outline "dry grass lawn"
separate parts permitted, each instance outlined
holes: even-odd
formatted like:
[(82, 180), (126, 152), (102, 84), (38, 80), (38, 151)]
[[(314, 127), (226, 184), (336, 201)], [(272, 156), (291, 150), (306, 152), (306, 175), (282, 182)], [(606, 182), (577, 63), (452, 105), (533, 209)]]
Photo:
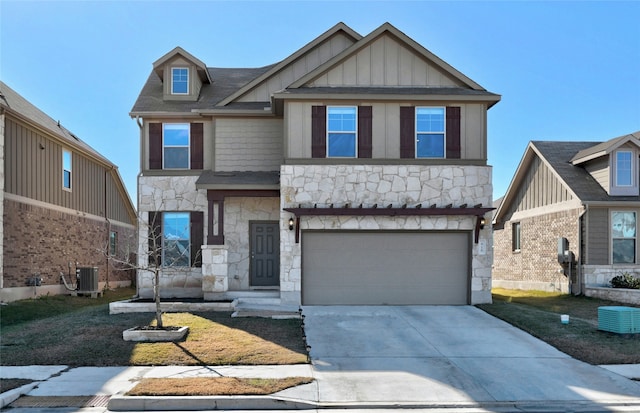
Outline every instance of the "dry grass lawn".
[[(603, 306), (629, 305), (600, 299), (548, 292), (493, 289), (493, 304), (477, 305), (483, 310), (513, 325), (542, 340), (573, 357), (591, 364), (633, 364), (640, 363), (640, 334), (621, 335), (598, 330), (598, 307)], [(560, 322), (560, 314), (569, 314), (571, 323), (565, 325)]]
[(126, 395), (131, 396), (200, 396), (223, 395), (269, 395), (299, 385), (311, 383), (314, 378), (306, 377), (292, 377), (280, 379), (260, 379), (217, 377), (213, 378), (174, 378), (144, 379), (130, 391)]

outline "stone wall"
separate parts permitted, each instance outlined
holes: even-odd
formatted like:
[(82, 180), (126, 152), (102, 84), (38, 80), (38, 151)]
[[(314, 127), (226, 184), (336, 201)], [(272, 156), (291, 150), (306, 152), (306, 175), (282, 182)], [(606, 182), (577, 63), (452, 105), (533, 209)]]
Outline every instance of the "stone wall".
[[(206, 190), (196, 190), (195, 183), (199, 176), (173, 176), (169, 177), (141, 176), (138, 180), (139, 235), (138, 242), (138, 294), (143, 298), (153, 297), (154, 276), (153, 272), (144, 270), (149, 268), (148, 239), (149, 229), (148, 211), (201, 211), (205, 213), (204, 225), (205, 243), (207, 231), (207, 208), (208, 204)], [(200, 268), (161, 268), (160, 289), (162, 297), (178, 297), (182, 298), (191, 297), (202, 297), (202, 272)]]
[(585, 289), (585, 295), (589, 297), (593, 297), (617, 302), (631, 304), (636, 306), (640, 306), (640, 290), (634, 289), (611, 288), (587, 286)]
[(582, 268), (585, 286), (590, 287), (609, 287), (612, 278), (626, 273), (640, 277), (640, 265), (629, 265), (617, 264), (615, 265), (583, 265)]
[[(451, 204), (458, 206), (464, 204), (489, 206), (492, 202), (491, 167), (469, 166), (324, 165), (282, 165), (281, 172), (281, 222), (286, 222), (291, 214), (282, 209), (300, 205), (324, 207), (333, 203), (340, 207), (346, 202), (367, 207), (392, 204), (397, 207), (405, 204), (412, 206), (419, 203), (441, 207)], [(323, 217), (306, 217), (300, 221), (301, 230), (314, 229), (405, 230), (464, 230), (473, 231), (476, 217), (460, 216), (429, 216), (389, 217), (327, 216)], [(281, 230), (281, 300), (287, 304), (301, 304), (301, 244), (295, 244), (295, 232), (283, 226)], [(480, 243), (473, 244), (471, 276), (471, 304), (491, 302), (491, 248), (491, 231), (488, 226), (480, 234)]]
[[(579, 249), (578, 240), (578, 221), (581, 209), (573, 209), (567, 211), (563, 211), (506, 222), (503, 228), (494, 230), (493, 237), (493, 258), (492, 281), (494, 287), (499, 287), (516, 289), (569, 292), (569, 279), (562, 273), (562, 268), (557, 259), (557, 244), (559, 236), (569, 239), (570, 249), (577, 257)], [(512, 251), (512, 226), (513, 222), (520, 222), (521, 228), (521, 251)]]
[[(99, 267), (99, 282), (102, 289), (109, 283), (110, 288), (131, 284), (133, 272), (117, 270), (115, 266), (109, 264), (106, 255), (109, 238), (109, 225), (104, 218), (83, 214), (42, 203), (21, 202), (13, 197), (5, 196), (4, 203), (4, 260), (2, 301), (25, 298), (47, 293), (58, 294), (66, 292), (59, 276), (61, 272), (65, 275), (67, 282), (75, 282), (75, 267)], [(118, 233), (119, 258), (126, 260), (127, 252), (135, 251), (134, 229), (131, 225), (112, 223), (110, 228)], [(41, 278), (41, 285), (36, 287), (28, 286), (28, 280), (33, 277)]]

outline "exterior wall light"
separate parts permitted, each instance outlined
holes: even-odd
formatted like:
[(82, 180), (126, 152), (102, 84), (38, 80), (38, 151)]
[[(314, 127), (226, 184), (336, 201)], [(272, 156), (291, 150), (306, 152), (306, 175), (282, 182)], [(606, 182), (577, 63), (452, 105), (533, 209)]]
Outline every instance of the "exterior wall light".
[(293, 217), (291, 217), (288, 222), (289, 229), (291, 232), (294, 228), (294, 221)]
[(484, 217), (481, 217), (480, 220), (480, 229), (484, 229), (484, 227), (486, 223), (486, 221)]

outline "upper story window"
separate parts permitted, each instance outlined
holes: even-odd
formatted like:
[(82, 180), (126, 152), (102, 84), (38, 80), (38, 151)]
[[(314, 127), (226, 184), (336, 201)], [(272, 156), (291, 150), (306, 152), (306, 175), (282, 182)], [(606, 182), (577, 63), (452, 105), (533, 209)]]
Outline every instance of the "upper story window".
[(631, 151), (616, 151), (615, 154), (615, 182), (616, 186), (631, 186), (634, 184), (633, 179), (633, 155)]
[(63, 149), (62, 154), (63, 165), (62, 178), (63, 184), (63, 188), (71, 190), (72, 180), (72, 152)]
[(189, 93), (189, 72), (188, 68), (181, 68), (171, 68), (172, 76), (171, 93), (173, 94), (184, 95)]
[(415, 111), (416, 130), (415, 149), (416, 158), (445, 158), (445, 109), (441, 107), (417, 107)]
[(637, 226), (636, 213), (632, 211), (613, 211), (611, 217), (612, 256), (612, 262), (615, 264), (632, 264), (636, 262), (636, 242)]
[(327, 107), (327, 157), (356, 157), (357, 139), (357, 107)]
[(190, 124), (163, 124), (163, 169), (189, 169), (190, 153)]

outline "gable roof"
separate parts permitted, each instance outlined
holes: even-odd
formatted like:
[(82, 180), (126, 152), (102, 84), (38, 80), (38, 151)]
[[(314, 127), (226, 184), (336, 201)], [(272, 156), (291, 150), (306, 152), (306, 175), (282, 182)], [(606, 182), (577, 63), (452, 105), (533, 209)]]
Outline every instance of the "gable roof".
[(585, 162), (608, 154), (628, 142), (631, 142), (640, 148), (640, 131), (621, 136), (601, 143), (580, 151), (570, 160), (574, 166)]
[(57, 139), (67, 146), (85, 155), (109, 169), (125, 204), (132, 222), (136, 222), (136, 212), (128, 192), (125, 186), (117, 166), (67, 129), (28, 101), (4, 83), (0, 81), (0, 108), (30, 125)]
[[(163, 101), (162, 65), (178, 54), (197, 64), (200, 69), (205, 67), (203, 63), (178, 47), (154, 62), (154, 68), (138, 97), (130, 113), (131, 117), (142, 116), (179, 114), (196, 116), (204, 112), (260, 111), (267, 115), (264, 109), (273, 105), (271, 101), (257, 102), (239, 102), (238, 99), (294, 63), (303, 56), (338, 34), (342, 34), (354, 42), (350, 46), (304, 74), (283, 90), (273, 93), (272, 98), (303, 98), (312, 94), (314, 98), (329, 93), (333, 96), (344, 94), (363, 94), (368, 96), (375, 95), (385, 98), (396, 96), (422, 96), (426, 99), (457, 99), (487, 102), (489, 108), (500, 100), (500, 95), (491, 93), (413, 40), (389, 23), (385, 23), (364, 38), (345, 24), (340, 22), (280, 62), (260, 68), (206, 68), (210, 83), (204, 83), (197, 101)], [(305, 83), (335, 67), (385, 34), (392, 36), (409, 49), (461, 84), (466, 87), (305, 87)]]
[(163, 80), (164, 72), (164, 65), (176, 56), (181, 56), (196, 66), (197, 72), (200, 78), (203, 83), (211, 83), (211, 78), (205, 64), (182, 48), (178, 46), (157, 60), (153, 64), (153, 69), (162, 81)]
[(289, 88), (297, 88), (302, 86), (338, 64), (370, 44), (382, 35), (388, 33), (392, 35), (398, 39), (410, 49), (432, 63), (440, 69), (464, 84), (471, 89), (486, 91), (482, 87), (415, 41), (389, 23), (385, 23), (344, 51), (300, 78), (289, 86)]
[(338, 33), (342, 32), (347, 36), (351, 38), (354, 42), (359, 40), (363, 37), (342, 22), (340, 22), (283, 60), (273, 65), (270, 70), (257, 77), (219, 103), (221, 105), (225, 105), (230, 103), (235, 99), (246, 93), (251, 89), (264, 81), (295, 61), (299, 58)]
[[(499, 221), (504, 215), (516, 197), (520, 186), (528, 171), (534, 157), (539, 157), (549, 168), (567, 190), (576, 198), (584, 204), (603, 202), (640, 202), (640, 198), (636, 196), (610, 196), (600, 184), (582, 166), (573, 164), (572, 160), (580, 153), (587, 153), (595, 147), (600, 147), (604, 144), (610, 143), (615, 140), (604, 142), (547, 141), (530, 141), (502, 201), (495, 215), (495, 220)], [(624, 136), (633, 136), (637, 133)]]

